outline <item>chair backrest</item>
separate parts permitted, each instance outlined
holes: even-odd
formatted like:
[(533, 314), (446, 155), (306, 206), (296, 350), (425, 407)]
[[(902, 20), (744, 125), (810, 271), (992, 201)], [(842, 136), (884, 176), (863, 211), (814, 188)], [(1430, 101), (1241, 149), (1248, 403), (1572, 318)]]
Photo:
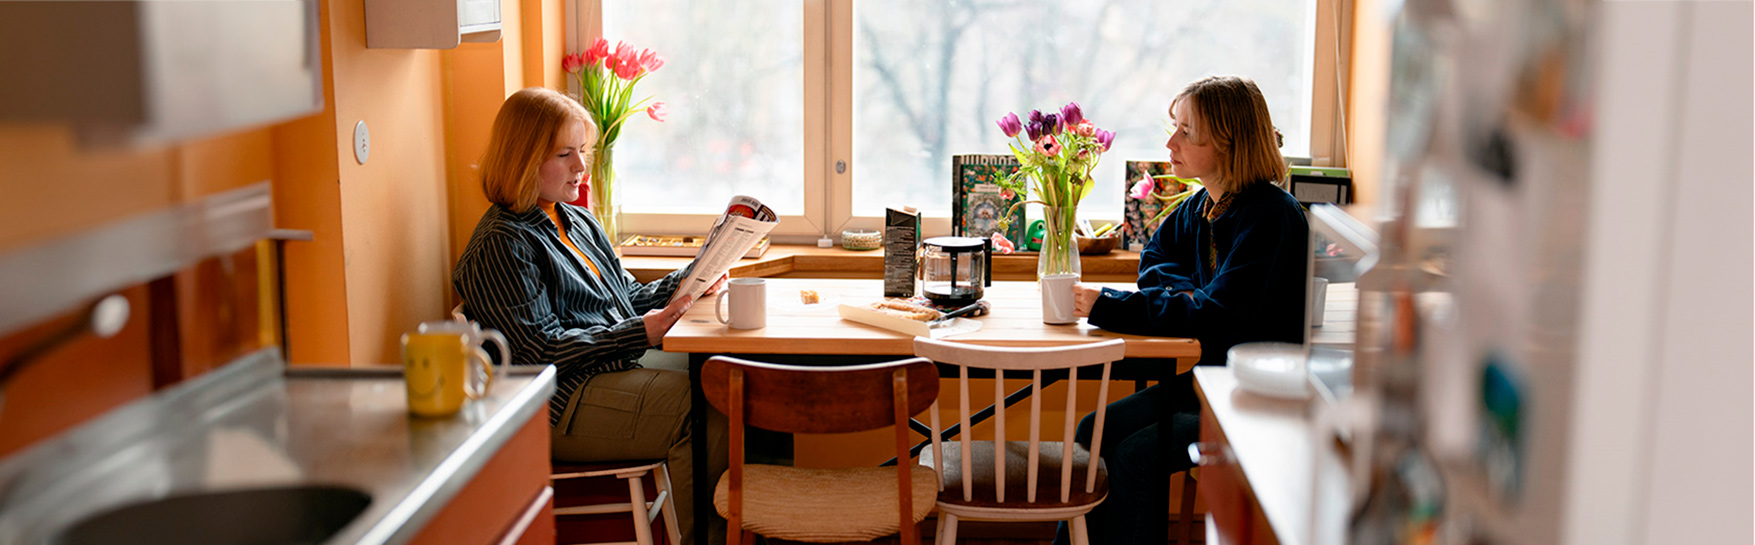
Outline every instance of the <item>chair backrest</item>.
[(702, 389), (709, 403), (729, 417), (729, 529), (735, 537), (741, 528), (744, 438), (743, 427), (747, 425), (787, 433), (845, 433), (895, 426), (898, 485), (899, 518), (903, 542), (918, 542), (913, 523), (912, 479), (909, 458), (911, 416), (927, 409), (935, 415), (939, 384), (937, 369), (931, 361), (918, 357), (887, 363), (853, 366), (815, 367), (763, 363), (716, 355), (708, 360), (701, 370)]
[[(1031, 402), (1025, 502), (1037, 502), (1040, 434), (1043, 425), (1041, 413), (1042, 370), (1068, 370), (1063, 442), (1059, 501), (1068, 502), (1072, 488), (1075, 428), (1081, 417), (1076, 410), (1079, 367), (1102, 365), (1094, 433), (1090, 448), (1090, 470), (1086, 471), (1085, 492), (1095, 491), (1097, 473), (1095, 469), (1101, 453), (1111, 363), (1125, 357), (1125, 341), (1121, 339), (1052, 347), (1000, 347), (959, 343), (916, 337), (914, 343), (915, 354), (937, 362), (957, 366), (961, 423), (961, 472), (964, 500), (973, 499), (974, 491), (970, 435), (970, 368), (993, 370), (996, 403), (994, 450), (995, 500), (1005, 501), (1007, 455), (1006, 442), (1006, 414), (1002, 401), (1006, 396), (1002, 372), (1009, 370), (1032, 370)], [(937, 433), (938, 426), (936, 411), (932, 416), (934, 460), (944, 487), (942, 445)]]

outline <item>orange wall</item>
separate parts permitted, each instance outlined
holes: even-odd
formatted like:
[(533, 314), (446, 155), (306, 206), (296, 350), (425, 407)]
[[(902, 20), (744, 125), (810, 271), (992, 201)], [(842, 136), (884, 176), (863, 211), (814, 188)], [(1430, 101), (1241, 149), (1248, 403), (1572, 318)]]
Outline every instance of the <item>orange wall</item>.
[[(450, 269), (486, 205), (472, 169), (484, 149), (493, 115), (506, 96), (524, 85), (526, 63), (558, 66), (560, 0), (534, 0), (502, 3), (503, 20), (508, 22), (498, 43), (464, 44), (453, 50), (366, 49), (363, 0), (331, 0), (323, 4), (324, 40), (329, 106), (317, 117), (277, 128), (282, 177), (297, 185), (276, 190), (281, 226), (315, 231), (317, 241), (288, 244), (288, 340), (293, 364), (350, 365), (398, 361), (400, 335), (426, 320), (443, 319), (455, 303), (450, 286)], [(354, 124), (364, 120), (371, 134), (371, 155), (364, 165), (355, 162), (351, 148)], [(530, 56), (554, 55), (554, 62), (526, 60)], [(540, 17), (528, 17), (526, 6)]]
[[(339, 180), (347, 304), (342, 310), (348, 319), (349, 360), (353, 364), (399, 362), (399, 336), (422, 321), (444, 319), (449, 288), (448, 213), (446, 200), (439, 53), (433, 50), (365, 49), (364, 0), (333, 0), (329, 16), (336, 100), (334, 126)], [(357, 121), (365, 120), (371, 132), (371, 155), (364, 166), (353, 159), (351, 134)]]

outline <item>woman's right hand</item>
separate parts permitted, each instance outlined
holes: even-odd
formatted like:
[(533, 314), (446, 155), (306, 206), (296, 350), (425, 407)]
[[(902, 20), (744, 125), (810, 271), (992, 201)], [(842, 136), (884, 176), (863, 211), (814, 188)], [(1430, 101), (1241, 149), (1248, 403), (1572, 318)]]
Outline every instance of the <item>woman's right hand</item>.
[(659, 346), (664, 336), (668, 331), (694, 303), (694, 297), (685, 296), (671, 302), (666, 307), (649, 311), (642, 316), (650, 346)]

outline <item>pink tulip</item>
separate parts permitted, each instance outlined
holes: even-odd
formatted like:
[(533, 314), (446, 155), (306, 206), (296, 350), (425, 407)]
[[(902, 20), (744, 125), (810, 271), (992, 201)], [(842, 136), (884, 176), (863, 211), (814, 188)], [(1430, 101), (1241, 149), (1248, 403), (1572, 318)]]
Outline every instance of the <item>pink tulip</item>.
[(663, 102), (655, 102), (645, 109), (649, 117), (655, 121), (663, 123), (668, 115), (668, 110), (667, 105)]
[(643, 74), (643, 70), (639, 62), (638, 55), (631, 47), (623, 49), (619, 49), (616, 55), (616, 64), (614, 71), (618, 77), (624, 80), (631, 80)]
[(570, 54), (563, 57), (563, 70), (568, 73), (577, 73), (585, 63), (584, 55), (579, 54)]
[(584, 63), (594, 65), (599, 62), (610, 56), (608, 40), (602, 37), (597, 38), (592, 47), (584, 53)]
[(1048, 156), (1053, 156), (1058, 154), (1062, 148), (1061, 144), (1055, 139), (1053, 135), (1047, 135), (1036, 141), (1035, 151), (1040, 154)]
[(1142, 200), (1148, 198), (1155, 190), (1153, 179), (1149, 175), (1132, 186), (1129, 192), (1130, 197), (1137, 200)]
[(1015, 246), (1010, 240), (1003, 236), (998, 232), (993, 232), (990, 238), (994, 252), (1004, 254), (1010, 254), (1015, 252)]
[(665, 61), (663, 57), (649, 49), (642, 51), (639, 57), (639, 63), (646, 73), (652, 72), (657, 70), (662, 67)]
[(1073, 128), (1073, 132), (1081, 136), (1088, 137), (1094, 136), (1097, 129), (1089, 120), (1084, 120)]

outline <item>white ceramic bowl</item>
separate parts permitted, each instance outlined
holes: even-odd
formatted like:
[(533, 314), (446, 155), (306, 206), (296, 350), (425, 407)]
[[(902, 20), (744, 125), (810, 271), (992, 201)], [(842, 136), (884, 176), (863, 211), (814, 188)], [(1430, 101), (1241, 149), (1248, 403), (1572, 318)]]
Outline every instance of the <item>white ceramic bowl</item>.
[(1306, 369), (1308, 355), (1304, 346), (1300, 344), (1275, 342), (1256, 342), (1236, 345), (1229, 350), (1227, 356), (1227, 365), (1233, 372), (1241, 389), (1270, 397), (1301, 400), (1308, 399), (1311, 395)]

